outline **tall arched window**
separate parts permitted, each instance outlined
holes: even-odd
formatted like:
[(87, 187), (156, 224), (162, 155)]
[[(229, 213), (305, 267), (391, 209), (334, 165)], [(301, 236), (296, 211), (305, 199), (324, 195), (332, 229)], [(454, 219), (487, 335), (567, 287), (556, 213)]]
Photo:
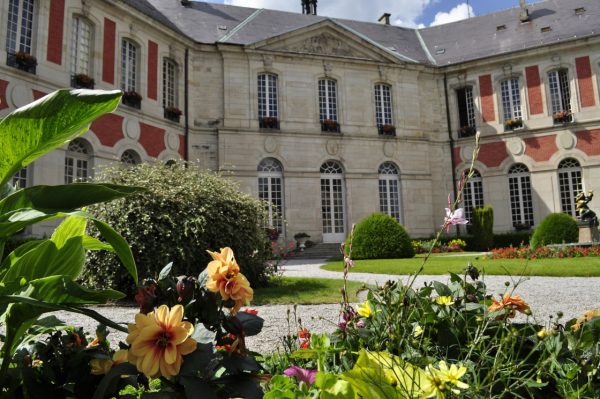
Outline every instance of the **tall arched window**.
[(391, 86), (384, 84), (376, 84), (375, 89), (376, 119), (376, 123), (380, 134), (387, 134), (392, 135), (396, 131), (392, 132), (394, 121), (393, 123)]
[(68, 146), (65, 158), (65, 183), (71, 183), (77, 181), (86, 181), (90, 175), (92, 160), (92, 152), (91, 147), (88, 142), (79, 138), (70, 142)]
[(512, 166), (509, 170), (509, 186), (511, 209), (513, 227), (518, 228), (528, 228), (534, 225), (533, 213), (532, 194), (529, 169), (523, 164), (519, 163)]
[(558, 170), (558, 175), (560, 195), (561, 205), (561, 211), (576, 217), (575, 198), (578, 192), (582, 191), (582, 181), (581, 168), (579, 162), (572, 158), (566, 158), (559, 163)]
[(141, 158), (137, 152), (133, 150), (129, 149), (129, 150), (124, 151), (122, 155), (121, 156), (121, 162), (126, 166), (133, 166), (137, 165), (141, 163)]
[(177, 83), (177, 69), (178, 71), (177, 63), (171, 59), (167, 58), (163, 58), (163, 108), (178, 108)]
[(471, 178), (469, 178), (465, 184), (463, 192), (463, 206), (465, 213), (465, 218), (470, 221), (472, 220), (473, 211), (474, 209), (483, 207), (484, 203), (483, 199), (483, 195), (482, 178), (480, 172), (475, 169)]
[(139, 109), (141, 108), (141, 96), (139, 92), (139, 48), (133, 41), (126, 39), (122, 39), (121, 48), (121, 89), (124, 93), (122, 99), (123, 104)]
[(337, 92), (337, 82), (332, 79), (320, 79), (318, 82), (319, 108), (319, 115), (322, 131), (331, 132), (339, 132), (340, 129), (338, 121)]
[(258, 99), (258, 110), (259, 126), (262, 128), (279, 128), (278, 117), (278, 79), (277, 75), (268, 73), (263, 73), (258, 75), (258, 85), (257, 89)]
[(322, 212), (323, 234), (323, 241), (331, 243), (338, 242), (342, 242), (345, 238), (345, 197), (344, 174), (342, 166), (338, 163), (334, 161), (327, 161), (320, 167), (321, 179), (321, 198)]
[[(92, 47), (92, 26), (88, 20), (79, 16), (74, 16), (73, 21), (71, 43), (71, 73), (75, 79), (78, 75), (84, 75), (91, 78), (91, 55), (93, 50)], [(93, 88), (93, 84), (92, 86), (86, 88)]]
[(379, 168), (379, 191), (380, 211), (394, 217), (398, 222), (402, 223), (401, 216), (400, 191), (399, 186), (399, 171), (395, 164), (391, 162), (383, 162)]
[(258, 193), (259, 199), (266, 201), (268, 208), (268, 223), (280, 233), (283, 233), (284, 207), (283, 184), (283, 168), (280, 162), (272, 158), (267, 158), (262, 160), (258, 166)]

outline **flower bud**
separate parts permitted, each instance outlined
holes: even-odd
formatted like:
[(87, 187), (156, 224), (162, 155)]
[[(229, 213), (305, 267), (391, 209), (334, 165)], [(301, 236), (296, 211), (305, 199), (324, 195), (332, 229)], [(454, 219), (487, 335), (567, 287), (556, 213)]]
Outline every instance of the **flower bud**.
[(178, 296), (177, 302), (187, 304), (193, 299), (196, 282), (195, 278), (190, 276), (180, 276), (177, 278), (176, 289)]
[(140, 287), (138, 287), (138, 291), (135, 297), (135, 301), (140, 307), (140, 313), (147, 314), (153, 310), (157, 298), (156, 294), (156, 290), (158, 287), (157, 282), (151, 279), (146, 279)]

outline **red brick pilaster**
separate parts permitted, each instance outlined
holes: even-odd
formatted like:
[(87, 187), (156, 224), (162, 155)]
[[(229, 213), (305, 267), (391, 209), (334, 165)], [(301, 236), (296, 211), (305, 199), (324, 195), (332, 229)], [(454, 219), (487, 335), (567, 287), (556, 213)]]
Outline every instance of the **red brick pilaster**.
[(589, 56), (582, 57), (576, 58), (576, 65), (577, 79), (579, 88), (580, 100), (581, 107), (591, 107), (595, 105), (595, 102), (593, 84), (591, 74), (591, 66)]
[(541, 84), (540, 78), (539, 69), (537, 65), (533, 66), (526, 67), (525, 72), (526, 76), (529, 105), (530, 115), (543, 114), (543, 103), (540, 84)]
[(113, 85), (115, 82), (115, 54), (116, 26), (115, 22), (105, 17), (104, 22), (103, 51), (102, 80)]
[(495, 115), (493, 95), (493, 91), (491, 75), (485, 75), (479, 76), (480, 95), (481, 99), (482, 112), (482, 116), (483, 122), (491, 122), (495, 121)]
[(157, 86), (158, 64), (158, 44), (150, 40), (149, 39), (148, 46), (148, 72), (147, 95), (148, 98), (156, 100), (157, 98)]
[(60, 65), (62, 64), (63, 33), (64, 25), (65, 4), (65, 0), (51, 0), (50, 2), (48, 30), (47, 49), (47, 61)]

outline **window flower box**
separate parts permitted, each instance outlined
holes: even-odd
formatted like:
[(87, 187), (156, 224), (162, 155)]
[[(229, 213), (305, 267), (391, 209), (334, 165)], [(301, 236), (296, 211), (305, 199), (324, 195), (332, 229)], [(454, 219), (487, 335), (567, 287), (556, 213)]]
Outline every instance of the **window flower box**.
[(459, 138), (476, 136), (475, 135), (476, 133), (476, 128), (473, 126), (464, 126), (460, 128), (458, 132), (459, 134)]
[(259, 128), (264, 129), (278, 129), (280, 128), (279, 123), (279, 121), (277, 117), (267, 116), (263, 117), (259, 117)]
[(378, 128), (379, 135), (386, 136), (396, 136), (396, 129), (394, 125), (388, 124), (384, 124), (386, 125), (379, 125)]
[(83, 74), (76, 74), (71, 76), (71, 86), (75, 88), (94, 89), (95, 83), (94, 79), (87, 75), (82, 73)]
[(509, 119), (505, 120), (504, 125), (505, 132), (506, 131), (510, 131), (517, 130), (523, 128), (523, 121), (520, 117), (516, 119)]
[(326, 119), (322, 121), (321, 122), (321, 131), (323, 132), (327, 132), (340, 133), (340, 124), (336, 121), (330, 119)]
[(572, 113), (569, 111), (558, 111), (560, 112), (555, 112), (553, 115), (553, 120), (554, 124), (560, 124), (569, 123), (573, 121)]
[(125, 93), (124, 91), (122, 98), (122, 102), (123, 104), (134, 108), (139, 109), (141, 108), (141, 102), (142, 98), (140, 94), (135, 91), (126, 91)]
[(20, 51), (16, 53), (7, 53), (7, 65), (14, 67), (26, 72), (34, 74), (36, 73), (37, 61), (36, 57), (26, 52)]
[(173, 107), (168, 107), (164, 108), (164, 118), (174, 122), (180, 123), (180, 116), (182, 115), (182, 111), (176, 107), (171, 106)]

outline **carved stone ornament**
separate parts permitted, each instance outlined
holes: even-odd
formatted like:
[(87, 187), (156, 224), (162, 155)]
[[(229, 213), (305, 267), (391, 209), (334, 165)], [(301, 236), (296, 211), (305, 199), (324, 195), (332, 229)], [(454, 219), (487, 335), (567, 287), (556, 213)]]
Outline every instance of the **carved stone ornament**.
[(508, 77), (512, 75), (512, 65), (510, 64), (506, 64), (502, 67), (505, 78), (506, 77)]
[(306, 39), (302, 42), (279, 48), (276, 50), (302, 53), (326, 55), (348, 57), (363, 58), (365, 56), (355, 51), (342, 40), (329, 33), (324, 32)]
[(379, 66), (378, 68), (380, 77), (380, 80), (385, 81), (389, 80), (388, 79), (388, 68), (387, 68), (383, 66)]
[(265, 68), (271, 68), (274, 60), (274, 57), (270, 55), (263, 55), (263, 64)]
[(324, 69), (324, 73), (326, 77), (330, 76), (331, 73), (333, 68), (331, 64), (326, 62), (324, 62), (323, 65)]

